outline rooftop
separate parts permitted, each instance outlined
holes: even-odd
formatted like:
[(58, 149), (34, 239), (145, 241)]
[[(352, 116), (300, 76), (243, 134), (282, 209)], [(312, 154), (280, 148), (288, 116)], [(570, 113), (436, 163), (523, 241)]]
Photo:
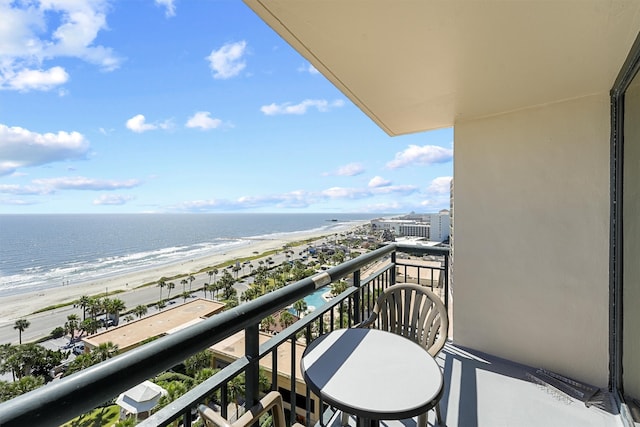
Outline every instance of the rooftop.
[(83, 341), (91, 347), (96, 347), (102, 343), (111, 342), (117, 345), (120, 351), (127, 350), (140, 344), (148, 339), (161, 336), (170, 333), (186, 324), (191, 324), (199, 319), (209, 317), (219, 312), (224, 308), (224, 304), (199, 298), (192, 301), (161, 311), (157, 313), (103, 332), (86, 337)]

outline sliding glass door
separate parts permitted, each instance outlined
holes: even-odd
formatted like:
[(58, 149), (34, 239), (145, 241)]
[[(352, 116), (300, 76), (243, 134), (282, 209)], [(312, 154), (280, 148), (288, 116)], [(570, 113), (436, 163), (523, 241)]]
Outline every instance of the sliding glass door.
[(611, 387), (621, 392), (621, 396), (632, 409), (634, 416), (640, 415), (640, 72), (640, 37), (638, 37), (612, 91), (612, 176), (611, 279), (611, 340), (610, 345), (611, 365)]

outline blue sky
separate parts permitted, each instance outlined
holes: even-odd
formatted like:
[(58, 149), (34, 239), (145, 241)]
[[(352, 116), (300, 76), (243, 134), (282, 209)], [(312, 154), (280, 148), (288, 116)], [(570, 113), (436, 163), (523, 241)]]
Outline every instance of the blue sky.
[(453, 165), (453, 130), (448, 129), (390, 138), (240, 1), (152, 0), (103, 1), (99, 0), (0, 0), (0, 213), (263, 212), (360, 212), (383, 213), (432, 212), (449, 207), (449, 186)]

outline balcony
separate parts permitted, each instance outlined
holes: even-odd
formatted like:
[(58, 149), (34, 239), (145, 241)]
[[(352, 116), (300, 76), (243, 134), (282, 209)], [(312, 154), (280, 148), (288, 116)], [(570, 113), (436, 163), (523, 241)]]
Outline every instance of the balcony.
[[(261, 367), (270, 373), (270, 388), (281, 391), (287, 402), (287, 413), (291, 422), (297, 420), (306, 425), (339, 425), (339, 418), (333, 409), (311, 394), (301, 378), (298, 363), (305, 344), (317, 336), (333, 329), (351, 326), (368, 317), (377, 291), (400, 281), (418, 282), (435, 289), (448, 306), (450, 317), (455, 321), (449, 284), (449, 251), (445, 248), (431, 248), (391, 244), (224, 312), (172, 334), (129, 351), (109, 360), (0, 405), (0, 426), (59, 425), (100, 405), (128, 389), (180, 363), (190, 356), (212, 346), (226, 349), (228, 366), (138, 424), (143, 426), (192, 425), (196, 418), (194, 408), (219, 390), (221, 414), (229, 417), (228, 384), (241, 373), (245, 375), (245, 402), (256, 402), (261, 394), (259, 379)], [(619, 426), (623, 424), (615, 397), (606, 391), (582, 384), (536, 367), (525, 366), (455, 345), (452, 340), (437, 357), (444, 374), (445, 388), (442, 403), (443, 415), (448, 426), (514, 425), (521, 426)], [(260, 321), (320, 288), (346, 278), (349, 285), (346, 290), (281, 332), (271, 336), (259, 332)], [(432, 262), (421, 262), (402, 258), (404, 253), (432, 256)], [(431, 412), (428, 422), (433, 425), (435, 415)]]

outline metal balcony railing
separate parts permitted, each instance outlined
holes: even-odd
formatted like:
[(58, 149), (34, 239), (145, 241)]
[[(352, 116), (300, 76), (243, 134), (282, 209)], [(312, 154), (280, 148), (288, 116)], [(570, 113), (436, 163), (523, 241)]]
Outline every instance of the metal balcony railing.
[[(286, 286), (256, 299), (240, 305), (175, 333), (161, 338), (11, 400), (0, 404), (0, 425), (4, 427), (15, 426), (60, 425), (101, 405), (134, 386), (179, 364), (189, 357), (242, 330), (245, 334), (245, 348), (244, 355), (166, 406), (138, 425), (144, 426), (191, 425), (194, 418), (196, 406), (219, 391), (222, 415), (227, 416), (228, 393), (227, 386), (232, 379), (244, 372), (245, 378), (245, 406), (250, 406), (259, 400), (260, 360), (271, 354), (271, 389), (278, 389), (278, 348), (288, 345), (291, 356), (288, 391), (280, 385), (280, 390), (288, 401), (290, 421), (302, 417), (303, 424), (310, 425), (317, 420), (314, 414), (325, 414), (326, 405), (322, 402), (313, 403), (308, 387), (300, 396), (300, 378), (296, 378), (296, 343), (308, 343), (317, 336), (337, 328), (349, 327), (362, 321), (370, 315), (377, 292), (397, 282), (397, 275), (404, 281), (412, 281), (436, 287), (448, 305), (448, 275), (449, 249), (445, 248), (402, 245), (393, 243), (365, 254), (325, 271)], [(259, 326), (261, 321), (319, 289), (343, 279), (347, 280), (348, 286), (346, 290), (261, 345), (259, 343)], [(413, 264), (410, 259), (397, 260), (397, 253), (407, 253), (437, 257), (438, 262), (419, 265)]]

